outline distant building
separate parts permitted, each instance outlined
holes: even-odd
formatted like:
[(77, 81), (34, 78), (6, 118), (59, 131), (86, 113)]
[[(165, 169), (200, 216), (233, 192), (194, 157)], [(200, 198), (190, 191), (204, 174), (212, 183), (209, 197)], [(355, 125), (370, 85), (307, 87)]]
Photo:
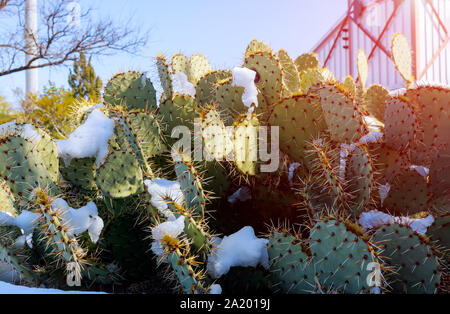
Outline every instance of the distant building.
[(316, 46), (313, 50), (317, 53), (324, 66), (333, 71), (338, 79), (342, 79), (349, 75), (357, 78), (356, 57), (359, 49), (363, 49), (368, 57), (370, 70), (367, 84), (380, 83), (392, 89), (404, 87), (404, 81), (396, 71), (390, 56), (391, 40), (394, 34), (398, 32), (403, 33), (409, 39), (413, 53), (413, 72), (417, 80), (423, 80), (450, 85), (450, 0), (348, 0), (348, 10), (345, 15)]

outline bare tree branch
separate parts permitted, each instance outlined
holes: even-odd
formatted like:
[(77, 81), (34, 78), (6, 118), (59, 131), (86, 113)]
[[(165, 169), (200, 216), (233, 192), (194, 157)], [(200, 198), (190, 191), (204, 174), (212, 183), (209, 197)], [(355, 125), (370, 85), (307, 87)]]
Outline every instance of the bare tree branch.
[(5, 8), (9, 13), (8, 23), (15, 23), (14, 27), (1, 27), (0, 34), (0, 77), (30, 69), (62, 65), (77, 58), (80, 53), (84, 53), (88, 55), (110, 55), (116, 52), (123, 52), (135, 54), (147, 43), (148, 33), (129, 28), (130, 23), (118, 26), (110, 20), (93, 21), (91, 18), (93, 10), (89, 8), (82, 10), (75, 18), (81, 21), (79, 25), (73, 24), (71, 19), (74, 15), (67, 9), (68, 0), (50, 0), (42, 1), (39, 10), (39, 21), (40, 29), (37, 36), (30, 36), (36, 48), (34, 53), (26, 64), (24, 56), (29, 50), (24, 39), (24, 34), (29, 31), (25, 28), (24, 7), (25, 0), (0, 0), (0, 9)]

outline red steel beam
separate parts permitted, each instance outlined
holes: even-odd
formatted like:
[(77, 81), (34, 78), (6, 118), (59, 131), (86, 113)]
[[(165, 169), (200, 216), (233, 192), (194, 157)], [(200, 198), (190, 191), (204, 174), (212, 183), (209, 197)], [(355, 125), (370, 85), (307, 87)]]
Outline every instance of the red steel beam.
[(347, 23), (350, 18), (348, 14), (347, 16), (343, 21), (341, 26), (338, 32), (328, 55), (324, 63), (323, 67), (327, 67), (326, 66), (336, 46), (342, 32), (344, 27)]
[(377, 44), (377, 39), (368, 31), (352, 17), (350, 16), (349, 18), (360, 28), (362, 32), (378, 46), (388, 57), (389, 58), (391, 57), (391, 53), (380, 43)]

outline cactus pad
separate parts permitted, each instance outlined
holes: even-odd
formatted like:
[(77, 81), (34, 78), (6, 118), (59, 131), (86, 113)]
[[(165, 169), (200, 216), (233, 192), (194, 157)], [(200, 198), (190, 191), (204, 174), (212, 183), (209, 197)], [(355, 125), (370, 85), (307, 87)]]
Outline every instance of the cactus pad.
[(410, 46), (406, 37), (402, 34), (396, 33), (392, 39), (391, 52), (394, 63), (397, 70), (405, 81), (408, 84), (413, 83), (414, 79), (412, 72), (412, 54)]
[(114, 106), (123, 106), (131, 110), (137, 109), (141, 109), (153, 111), (157, 109), (156, 100), (156, 91), (151, 81), (142, 73), (131, 71), (128, 72), (120, 73), (114, 76), (107, 84), (105, 88), (104, 97), (105, 102)]

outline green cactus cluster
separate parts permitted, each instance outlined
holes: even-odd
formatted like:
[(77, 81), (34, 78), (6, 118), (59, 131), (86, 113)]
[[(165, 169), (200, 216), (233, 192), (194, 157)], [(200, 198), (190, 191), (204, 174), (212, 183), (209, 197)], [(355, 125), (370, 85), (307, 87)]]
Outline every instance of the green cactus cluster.
[[(268, 291), (274, 293), (447, 293), (448, 270), (450, 190), (449, 177), (450, 91), (448, 87), (414, 83), (408, 49), (403, 37), (397, 33), (392, 44), (393, 60), (405, 81), (406, 89), (395, 94), (380, 85), (367, 86), (368, 68), (365, 53), (358, 53), (358, 84), (350, 75), (340, 83), (312, 52), (293, 59), (283, 48), (276, 53), (265, 43), (255, 40), (248, 45), (241, 67), (255, 72), (254, 86), (258, 103), (249, 107), (243, 99), (248, 91), (235, 83), (235, 71), (213, 68), (203, 55), (174, 55), (169, 62), (161, 54), (155, 58), (162, 92), (158, 102), (155, 87), (144, 73), (130, 71), (115, 75), (105, 87), (102, 106), (80, 104), (74, 111), (74, 128), (82, 126), (94, 108), (113, 122), (113, 135), (108, 139), (106, 154), (102, 160), (92, 156), (68, 160), (58, 155), (57, 143), (46, 132), (30, 125), (4, 124), (0, 131), (0, 273), (6, 268), (17, 283), (33, 286), (43, 284), (63, 289), (78, 289), (67, 285), (67, 273), (75, 269), (82, 282), (80, 289), (123, 291), (134, 281), (154, 277), (157, 267), (165, 268), (165, 284), (182, 293), (208, 293), (215, 284), (221, 284), (225, 293)], [(249, 224), (267, 239), (268, 265), (254, 268), (235, 267), (221, 278), (213, 278), (207, 267), (210, 258), (220, 250), (217, 234), (230, 234)], [(92, 229), (80, 234), (71, 232), (63, 212), (52, 205), (60, 197), (76, 209), (94, 201), (105, 224), (98, 241), (92, 241)], [(359, 218), (374, 210), (415, 220), (432, 215), (435, 221), (424, 234), (414, 230), (413, 223), (398, 221), (365, 228)], [(192, 136), (187, 143), (202, 144), (202, 151), (183, 151), (178, 145), (180, 126)], [(273, 172), (263, 171), (270, 160), (278, 165)], [(33, 221), (31, 230), (25, 230), (22, 224), (26, 217)], [(151, 193), (148, 187), (155, 183), (162, 194)], [(190, 88), (176, 90), (178, 80)], [(279, 138), (279, 151), (270, 143)], [(263, 153), (272, 153), (272, 160), (263, 159)], [(177, 187), (162, 193), (168, 183)], [(375, 286), (368, 278), (377, 278)], [(194, 158), (200, 152), (203, 160)]]

